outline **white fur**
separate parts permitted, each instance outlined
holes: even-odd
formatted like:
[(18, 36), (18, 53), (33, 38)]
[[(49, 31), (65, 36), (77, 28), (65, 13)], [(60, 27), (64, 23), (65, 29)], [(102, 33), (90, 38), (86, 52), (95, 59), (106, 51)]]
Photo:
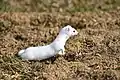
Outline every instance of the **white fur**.
[(78, 32), (73, 28), (69, 25), (68, 25), (63, 28), (61, 30), (59, 34), (56, 38), (51, 44), (44, 46), (30, 47), (26, 49), (22, 50), (19, 51), (18, 55), (22, 58), (28, 60), (41, 60), (49, 58), (56, 55), (56, 54), (63, 55), (65, 54), (65, 48), (64, 47), (66, 42), (69, 38), (70, 37), (78, 34)]

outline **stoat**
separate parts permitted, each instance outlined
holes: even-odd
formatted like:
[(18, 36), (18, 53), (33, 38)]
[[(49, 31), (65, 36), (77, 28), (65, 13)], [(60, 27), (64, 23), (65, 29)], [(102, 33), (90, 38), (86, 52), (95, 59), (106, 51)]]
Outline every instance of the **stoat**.
[(65, 26), (65, 27), (61, 29), (58, 35), (54, 41), (48, 45), (44, 46), (30, 47), (29, 47), (26, 49), (20, 50), (18, 53), (18, 54), (22, 59), (29, 60), (41, 60), (49, 58), (56, 55), (56, 54), (63, 55), (65, 54), (65, 48), (64, 47), (67, 40), (72, 36), (74, 36), (78, 34), (77, 30), (72, 27), (69, 25)]

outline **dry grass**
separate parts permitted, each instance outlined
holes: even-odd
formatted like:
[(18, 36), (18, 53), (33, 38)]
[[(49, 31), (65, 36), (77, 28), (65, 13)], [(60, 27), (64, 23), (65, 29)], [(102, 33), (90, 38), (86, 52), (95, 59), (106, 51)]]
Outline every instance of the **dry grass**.
[(55, 0), (1, 0), (0, 3), (0, 11), (12, 12), (16, 11), (19, 12), (23, 11), (21, 12), (32, 12), (30, 11), (35, 12), (59, 12), (63, 13), (68, 12), (78, 12), (91, 11), (95, 12), (93, 11), (100, 11), (100, 10), (104, 11), (108, 11), (118, 9), (120, 9), (120, 0), (59, 0), (61, 1)]
[[(118, 17), (120, 13), (119, 11), (108, 12), (104, 12), (100, 11), (99, 14), (96, 12), (91, 12), (77, 13), (64, 15), (62, 14), (58, 14), (36, 13), (4, 13), (0, 14), (0, 68), (0, 74), (1, 72), (0, 78), (3, 79), (7, 80), (20, 79), (26, 79), (57, 80), (94, 80), (98, 79), (99, 80), (119, 80), (120, 78), (120, 46), (120, 18)], [(69, 24), (73, 26), (79, 31), (79, 35), (74, 38), (69, 39), (66, 45), (66, 53), (68, 53), (64, 56), (60, 56), (56, 58), (52, 58), (44, 61), (24, 61), (22, 60), (18, 57), (16, 55), (19, 50), (27, 47), (32, 46), (44, 45), (48, 44), (53, 41), (53, 40), (58, 33), (60, 28), (67, 24)]]
[[(0, 79), (7, 80), (44, 80), (120, 80), (120, 16), (120, 0), (59, 0), (4, 0), (0, 0), (0, 11), (3, 13), (0, 13), (0, 75)], [(45, 45), (50, 43), (54, 40), (58, 33), (60, 29), (67, 24), (71, 25), (77, 29), (79, 33), (79, 35), (75, 37), (68, 40), (66, 46), (66, 55), (54, 57), (47, 60), (41, 61), (27, 61), (21, 60), (21, 58), (17, 56), (18, 51), (25, 48), (32, 46)]]

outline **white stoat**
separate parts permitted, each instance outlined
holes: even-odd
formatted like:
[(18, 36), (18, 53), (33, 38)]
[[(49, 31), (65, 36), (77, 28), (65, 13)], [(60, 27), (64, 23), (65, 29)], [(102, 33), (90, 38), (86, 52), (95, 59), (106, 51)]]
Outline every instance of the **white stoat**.
[(65, 54), (65, 48), (64, 47), (66, 42), (69, 38), (70, 37), (78, 34), (77, 30), (76, 30), (69, 25), (68, 25), (63, 28), (61, 30), (56, 38), (51, 44), (44, 46), (30, 47), (26, 49), (20, 50), (18, 54), (22, 59), (29, 60), (41, 60), (49, 58), (56, 55), (56, 54), (63, 55)]

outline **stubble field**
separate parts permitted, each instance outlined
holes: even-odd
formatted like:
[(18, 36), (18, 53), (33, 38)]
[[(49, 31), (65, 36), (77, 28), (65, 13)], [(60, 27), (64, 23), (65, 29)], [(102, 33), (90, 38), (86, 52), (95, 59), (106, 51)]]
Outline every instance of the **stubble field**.
[[(117, 10), (105, 11), (101, 11), (103, 10), (97, 11), (91, 12), (91, 11), (68, 13), (70, 12), (62, 12), (64, 13), (58, 12), (50, 12), (52, 13), (44, 12), (4, 12), (0, 13), (0, 79), (7, 80), (61, 80), (119, 80), (120, 78), (120, 9), (115, 9)], [(21, 59), (21, 58), (17, 56), (18, 51), (20, 50), (31, 46), (46, 45), (52, 42), (55, 38), (59, 32), (59, 30), (67, 24), (71, 25), (78, 30), (79, 34), (76, 36), (68, 40), (65, 47), (66, 51), (66, 55), (54, 57), (47, 60), (41, 61), (25, 61)]]

